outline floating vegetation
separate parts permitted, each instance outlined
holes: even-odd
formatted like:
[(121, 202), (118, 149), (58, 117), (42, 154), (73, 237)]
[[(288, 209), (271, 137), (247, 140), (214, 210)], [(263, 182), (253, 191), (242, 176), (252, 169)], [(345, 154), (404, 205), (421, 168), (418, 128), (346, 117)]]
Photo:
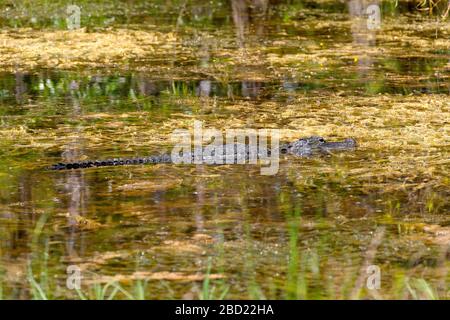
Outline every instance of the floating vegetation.
[(0, 32), (0, 65), (16, 69), (18, 65), (26, 69), (40, 68), (57, 68), (68, 69), (84, 67), (100, 68), (115, 67), (119, 64), (124, 68), (137, 60), (142, 59), (149, 55), (161, 55), (173, 48), (176, 43), (176, 36), (172, 33), (165, 34), (157, 32), (122, 30), (106, 30), (102, 32), (88, 32), (84, 30), (68, 31), (38, 31), (31, 29), (11, 29)]

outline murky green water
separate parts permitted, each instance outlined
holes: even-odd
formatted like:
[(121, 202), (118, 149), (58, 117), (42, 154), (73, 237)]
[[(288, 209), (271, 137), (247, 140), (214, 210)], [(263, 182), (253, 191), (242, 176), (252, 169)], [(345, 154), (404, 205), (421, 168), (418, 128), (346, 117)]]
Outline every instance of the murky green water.
[[(137, 298), (143, 285), (146, 298), (250, 298), (300, 299), (359, 298), (449, 298), (449, 129), (450, 59), (448, 21), (438, 23), (401, 3), (396, 9), (389, 3), (382, 3), (384, 31), (367, 31), (352, 7), (361, 3), (279, 1), (255, 8), (215, 1), (208, 4), (188, 3), (180, 14), (180, 6), (160, 3), (148, 7), (137, 2), (126, 14), (98, 13), (102, 17), (81, 18), (89, 30), (110, 27), (177, 32), (182, 43), (165, 55), (151, 54), (116, 68), (81, 67), (68, 70), (57, 68), (5, 68), (0, 74), (0, 131), (2, 135), (0, 161), (0, 266), (2, 298), (39, 298), (38, 287), (50, 298), (80, 297), (66, 287), (67, 267), (73, 264), (82, 270), (82, 292), (96, 298), (95, 288), (114, 280)], [(83, 159), (127, 157), (171, 151), (170, 133), (179, 128), (190, 128), (194, 119), (203, 120), (206, 126), (218, 128), (278, 128), (288, 130), (287, 136), (298, 137), (319, 134), (338, 140), (352, 135), (359, 141), (359, 150), (310, 159), (282, 158), (278, 175), (262, 176), (257, 166), (154, 165), (49, 172), (46, 167), (56, 162)], [(367, 265), (377, 265), (381, 271), (381, 288), (375, 291), (366, 289)], [(59, 30), (58, 20), (38, 16), (37, 29)], [(21, 27), (31, 24), (26, 18), (3, 20), (2, 25)], [(402, 21), (418, 26), (408, 31)], [(128, 297), (119, 291), (117, 298)]]

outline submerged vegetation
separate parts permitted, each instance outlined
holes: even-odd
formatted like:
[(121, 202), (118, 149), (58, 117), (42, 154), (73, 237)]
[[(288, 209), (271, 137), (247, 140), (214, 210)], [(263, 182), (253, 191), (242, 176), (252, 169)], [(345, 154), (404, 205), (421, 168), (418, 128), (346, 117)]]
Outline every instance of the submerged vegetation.
[[(75, 1), (81, 9), (80, 28), (68, 31), (67, 1), (23, 1), (0, 2), (0, 211), (0, 299), (436, 299), (449, 299), (450, 189), (450, 34), (447, 1), (376, 1), (383, 15), (377, 29), (367, 28), (366, 0), (276, 1)], [(141, 156), (171, 151), (170, 134), (176, 129), (190, 129), (194, 120), (201, 120), (210, 128), (278, 128), (285, 142), (314, 134), (337, 140), (354, 137), (359, 145), (357, 151), (313, 158), (283, 158), (276, 176), (260, 176), (259, 169), (251, 166), (154, 165), (51, 172), (44, 169), (59, 161)], [(375, 265), (382, 271), (380, 289), (368, 289), (366, 268)], [(74, 266), (82, 276), (80, 288), (68, 288), (68, 266)]]

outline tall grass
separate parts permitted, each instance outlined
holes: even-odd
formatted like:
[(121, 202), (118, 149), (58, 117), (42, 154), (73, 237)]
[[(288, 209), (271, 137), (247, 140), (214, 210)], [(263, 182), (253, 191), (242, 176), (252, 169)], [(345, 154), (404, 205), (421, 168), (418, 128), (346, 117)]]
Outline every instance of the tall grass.
[[(302, 222), (301, 209), (297, 207), (293, 210), (288, 210), (286, 217), (287, 223), (287, 262), (279, 266), (280, 276), (267, 278), (263, 280), (258, 276), (256, 258), (253, 254), (253, 241), (248, 225), (245, 229), (245, 240), (248, 244), (245, 254), (245, 263), (243, 272), (248, 275), (247, 281), (235, 283), (232, 276), (222, 279), (211, 279), (211, 272), (213, 267), (223, 274), (227, 273), (226, 263), (223, 250), (218, 245), (217, 256), (208, 258), (207, 265), (200, 287), (194, 281), (193, 286), (197, 294), (192, 298), (203, 300), (219, 300), (232, 298), (271, 299), (353, 299), (352, 289), (361, 285), (357, 275), (358, 271), (357, 264), (353, 266), (354, 273), (348, 270), (334, 279), (326, 265), (328, 257), (323, 249), (328, 248), (329, 234), (325, 234), (306, 251), (299, 245)], [(61, 281), (51, 275), (48, 267), (49, 247), (49, 240), (45, 230), (46, 226), (47, 216), (43, 214), (38, 220), (32, 234), (31, 251), (26, 270), (26, 278), (30, 299), (37, 300), (62, 299), (99, 300), (127, 299), (134, 300), (144, 300), (152, 297), (174, 299), (179, 290), (172, 288), (172, 284), (164, 281), (152, 282), (138, 279), (125, 286), (116, 281), (83, 285), (81, 289), (70, 290), (60, 283)], [(403, 299), (445, 299), (431, 283), (423, 278), (408, 277), (403, 272), (395, 277), (390, 288), (384, 286), (378, 295), (372, 295), (366, 289), (358, 290), (357, 300), (373, 297)], [(12, 298), (6, 285), (3, 268), (0, 268), (0, 299)], [(158, 283), (165, 289), (156, 296), (150, 294), (155, 290)], [(321, 245), (325, 238), (326, 243)], [(375, 258), (376, 251), (373, 252)]]

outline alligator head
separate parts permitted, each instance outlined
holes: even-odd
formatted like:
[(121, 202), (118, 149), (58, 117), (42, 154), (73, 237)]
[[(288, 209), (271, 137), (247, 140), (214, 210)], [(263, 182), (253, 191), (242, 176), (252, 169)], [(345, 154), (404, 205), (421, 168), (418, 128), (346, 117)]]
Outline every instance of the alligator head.
[(334, 142), (330, 142), (326, 141), (323, 137), (317, 136), (312, 136), (310, 137), (302, 138), (291, 143), (283, 145), (280, 149), (281, 153), (293, 154), (293, 155), (305, 157), (310, 156), (317, 153), (328, 153), (333, 151), (344, 150), (350, 150), (356, 148), (357, 144), (355, 140), (351, 138), (348, 138), (342, 141)]

